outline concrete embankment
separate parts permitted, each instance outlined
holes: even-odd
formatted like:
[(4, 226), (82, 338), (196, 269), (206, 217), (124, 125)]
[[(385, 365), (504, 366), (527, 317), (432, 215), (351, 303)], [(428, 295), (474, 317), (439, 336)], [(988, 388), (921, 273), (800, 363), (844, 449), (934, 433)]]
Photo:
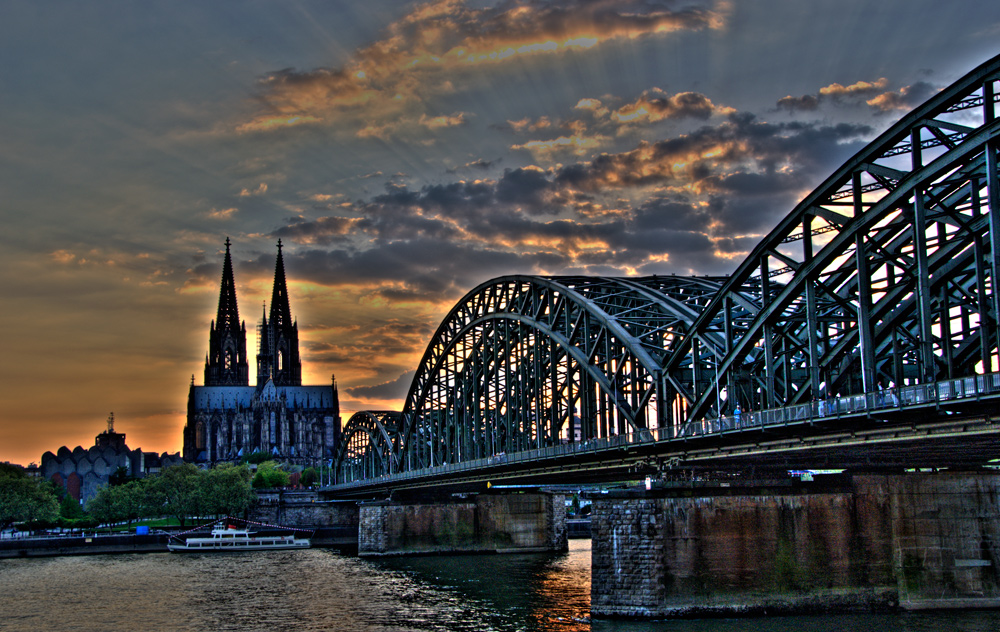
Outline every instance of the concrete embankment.
[[(0, 559), (78, 555), (166, 552), (170, 533), (160, 532), (155, 534), (143, 535), (129, 534), (107, 535), (35, 537), (15, 538), (0, 540)], [(355, 554), (357, 550), (357, 529), (320, 527), (315, 530), (311, 539), (313, 548), (325, 548), (335, 550), (345, 554)]]
[(167, 551), (166, 544), (169, 536), (165, 532), (147, 535), (138, 535), (134, 534), (112, 535), (62, 536), (20, 538), (0, 540), (0, 558), (47, 557), (52, 556), (160, 552)]

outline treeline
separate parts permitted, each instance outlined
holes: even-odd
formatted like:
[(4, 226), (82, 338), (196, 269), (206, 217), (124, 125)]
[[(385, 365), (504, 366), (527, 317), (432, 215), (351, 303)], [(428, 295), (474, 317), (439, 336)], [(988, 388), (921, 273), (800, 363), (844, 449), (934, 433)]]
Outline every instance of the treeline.
[(60, 514), (60, 505), (53, 484), (30, 477), (21, 468), (0, 462), (0, 530), (5, 529), (12, 524), (33, 521), (56, 521)]
[(90, 518), (100, 524), (129, 523), (146, 518), (171, 517), (177, 519), (183, 528), (192, 517), (243, 516), (254, 504), (258, 498), (252, 488), (252, 475), (248, 466), (225, 463), (205, 471), (189, 463), (166, 468), (159, 474), (104, 487), (86, 504), (86, 511)]
[(166, 468), (160, 473), (141, 479), (130, 479), (122, 467), (110, 477), (110, 483), (99, 489), (97, 494), (83, 507), (63, 489), (48, 481), (30, 477), (19, 467), (0, 463), (0, 529), (16, 524), (29, 530), (58, 526), (68, 528), (93, 528), (101, 524), (131, 523), (140, 519), (169, 517), (174, 518), (184, 527), (192, 517), (243, 516), (256, 504), (256, 489), (315, 484), (319, 479), (319, 473), (313, 468), (290, 472), (275, 462), (257, 458), (248, 461), (257, 467), (253, 473), (248, 462), (237, 464), (225, 463), (204, 471), (190, 463)]

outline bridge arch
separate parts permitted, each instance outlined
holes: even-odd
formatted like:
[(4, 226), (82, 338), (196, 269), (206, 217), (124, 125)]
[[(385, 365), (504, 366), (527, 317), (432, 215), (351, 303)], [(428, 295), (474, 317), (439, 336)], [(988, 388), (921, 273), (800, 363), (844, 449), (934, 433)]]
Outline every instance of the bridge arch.
[(907, 115), (850, 159), (790, 212), (729, 277), (644, 277), (640, 278), (505, 276), (479, 285), (458, 302), (436, 331), (413, 378), (402, 413), (359, 413), (349, 421), (337, 465), (368, 458), (371, 471), (396, 473), (550, 445), (655, 429), (662, 439), (687, 422), (743, 411), (793, 405), (834, 396), (1000, 370), (1000, 295), (995, 290), (1000, 278), (1000, 123), (996, 114), (1000, 93), (1000, 57), (988, 61)]
[[(994, 245), (1000, 237), (1000, 189), (997, 164), (998, 126), (996, 114), (1000, 60), (997, 56), (911, 112), (859, 152), (809, 195), (756, 247), (727, 281), (664, 368), (667, 375), (688, 387), (691, 418), (710, 414), (719, 388), (730, 388), (743, 408), (768, 408), (821, 399), (840, 393), (875, 391), (881, 385), (923, 382), (996, 369), (998, 296), (993, 290), (1000, 275), (1000, 255)], [(720, 349), (704, 334), (716, 329), (740, 287), (751, 282), (760, 283), (764, 308)], [(683, 367), (704, 364), (721, 356), (721, 384), (684, 382)]]
[(335, 459), (335, 469), (341, 479), (352, 480), (375, 477), (398, 471), (397, 462), (398, 456), (398, 431), (401, 413), (393, 411), (360, 411), (351, 416), (341, 434), (341, 440)]

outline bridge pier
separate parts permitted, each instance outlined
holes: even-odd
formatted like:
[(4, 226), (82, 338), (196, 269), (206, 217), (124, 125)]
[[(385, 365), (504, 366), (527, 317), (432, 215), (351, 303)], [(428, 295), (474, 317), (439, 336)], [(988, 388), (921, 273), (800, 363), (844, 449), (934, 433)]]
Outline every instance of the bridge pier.
[(592, 616), (658, 618), (689, 616), (729, 616), (903, 608), (1000, 607), (1000, 475), (994, 472), (957, 473), (947, 472), (818, 477), (814, 482), (778, 481), (768, 484), (719, 484), (655, 486), (650, 490), (625, 490), (593, 495), (592, 540)]
[(563, 551), (567, 549), (565, 499), (564, 495), (542, 492), (493, 492), (425, 501), (393, 500), (361, 503), (358, 548), (359, 556), (378, 556), (502, 552)]

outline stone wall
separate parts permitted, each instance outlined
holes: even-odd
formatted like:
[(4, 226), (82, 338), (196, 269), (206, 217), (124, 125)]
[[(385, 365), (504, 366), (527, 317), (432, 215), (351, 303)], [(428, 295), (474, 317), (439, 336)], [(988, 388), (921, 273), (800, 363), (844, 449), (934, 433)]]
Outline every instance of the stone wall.
[(564, 496), (544, 493), (517, 493), (513, 494), (483, 494), (470, 499), (425, 503), (384, 501), (362, 504), (360, 512), (359, 555), (399, 555), (436, 553), (553, 550), (567, 550)]
[(1000, 478), (992, 474), (868, 475), (851, 478), (842, 489), (818, 486), (810, 488), (724, 490), (720, 488), (689, 491), (665, 490), (611, 493), (594, 498), (592, 565), (592, 612), (593, 616), (655, 617), (841, 610), (902, 607), (940, 607), (950, 600), (956, 604), (992, 605), (1000, 596), (997, 577), (1000, 510), (996, 499)]
[(309, 491), (266, 490), (258, 492), (258, 503), (251, 515), (251, 519), (260, 522), (285, 526), (307, 528), (330, 527), (357, 527), (359, 520), (358, 503), (351, 501), (324, 501), (317, 492)]

